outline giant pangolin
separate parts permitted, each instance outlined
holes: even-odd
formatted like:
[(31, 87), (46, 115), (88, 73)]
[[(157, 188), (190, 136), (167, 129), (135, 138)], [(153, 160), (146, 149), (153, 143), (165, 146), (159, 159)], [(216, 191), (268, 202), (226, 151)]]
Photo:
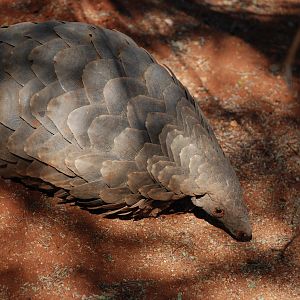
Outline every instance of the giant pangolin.
[(90, 211), (95, 211), (106, 215), (134, 217), (155, 215), (181, 199), (186, 199), (217, 220), (238, 240), (247, 241), (251, 239), (251, 228), (239, 181), (229, 161), (225, 156), (198, 104), (171, 71), (160, 65), (148, 52), (141, 48), (129, 37), (119, 32), (91, 25), (80, 23), (51, 21), (43, 23), (22, 23), (0, 28), (0, 176), (9, 178), (16, 177), (27, 184), (46, 189), (57, 189), (57, 195), (65, 196), (69, 200)]

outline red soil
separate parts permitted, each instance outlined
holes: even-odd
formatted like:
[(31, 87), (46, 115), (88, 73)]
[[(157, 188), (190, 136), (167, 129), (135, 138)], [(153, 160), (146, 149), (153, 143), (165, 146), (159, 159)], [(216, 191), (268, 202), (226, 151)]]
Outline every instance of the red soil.
[(295, 61), (293, 87), (289, 88), (280, 69), (297, 28), (297, 16), (300, 10), (299, 1), (219, 1), (215, 0), (197, 1), (118, 1), (20, 0), (16, 1), (0, 0), (0, 26), (23, 21), (40, 21), (55, 19), (87, 22), (118, 29), (130, 35), (153, 54), (164, 64), (168, 65), (198, 100), (211, 123), (224, 150), (236, 168), (245, 192), (245, 199), (251, 212), (254, 239), (249, 243), (237, 243), (223, 232), (191, 214), (166, 216), (138, 221), (107, 220), (73, 207), (59, 204), (57, 199), (50, 198), (10, 181), (0, 181), (0, 299), (197, 299), (300, 299), (300, 203), (299, 192), (300, 188), (299, 73), (299, 60)]

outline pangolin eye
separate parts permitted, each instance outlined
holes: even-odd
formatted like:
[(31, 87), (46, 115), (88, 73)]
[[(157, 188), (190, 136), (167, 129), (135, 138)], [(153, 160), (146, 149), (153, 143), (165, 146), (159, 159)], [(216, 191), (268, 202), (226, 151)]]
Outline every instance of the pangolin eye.
[(224, 216), (224, 210), (220, 208), (218, 208), (218, 207), (214, 209), (213, 214), (214, 216), (220, 218)]

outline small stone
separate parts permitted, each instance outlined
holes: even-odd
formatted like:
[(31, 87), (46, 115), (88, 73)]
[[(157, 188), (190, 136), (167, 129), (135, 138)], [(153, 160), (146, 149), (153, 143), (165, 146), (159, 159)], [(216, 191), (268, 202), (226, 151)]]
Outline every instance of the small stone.
[(230, 126), (233, 127), (237, 127), (238, 125), (238, 124), (236, 120), (232, 120), (230, 123)]
[(98, 16), (101, 17), (107, 17), (111, 15), (111, 13), (107, 11), (102, 11), (98, 13)]
[(249, 281), (248, 286), (251, 290), (252, 289), (256, 288), (256, 283), (253, 281)]
[(206, 42), (204, 37), (200, 37), (199, 42), (199, 43), (202, 48), (205, 44), (205, 42)]
[(201, 77), (201, 81), (204, 83), (208, 82), (207, 81), (207, 77)]
[(184, 46), (183, 42), (179, 41), (171, 41), (172, 46), (176, 48), (180, 51), (183, 51), (184, 50)]
[(174, 24), (173, 20), (169, 19), (171, 18), (167, 18), (163, 21), (166, 21), (164, 22), (170, 26), (172, 26)]

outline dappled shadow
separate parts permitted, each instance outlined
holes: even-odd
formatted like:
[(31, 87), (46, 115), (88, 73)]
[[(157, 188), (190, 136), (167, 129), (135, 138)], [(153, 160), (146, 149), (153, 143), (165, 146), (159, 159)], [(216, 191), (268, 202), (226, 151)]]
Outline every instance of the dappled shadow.
[[(271, 192), (271, 198), (266, 208), (274, 217), (281, 221), (285, 218), (285, 214), (289, 214), (287, 207), (297, 201), (296, 192), (299, 188), (299, 184), (297, 178), (299, 175), (299, 168), (297, 164), (292, 167), (288, 163), (288, 159), (299, 157), (299, 153), (289, 146), (289, 139), (296, 138), (296, 147), (300, 147), (297, 141), (300, 124), (298, 116), (294, 116), (277, 113), (273, 111), (264, 110), (260, 103), (260, 99), (254, 99), (251, 105), (245, 104), (244, 108), (229, 109), (224, 107), (222, 99), (217, 99), (209, 94), (210, 99), (209, 106), (205, 106), (205, 113), (209, 118), (214, 120), (213, 124), (219, 124), (222, 128), (225, 124), (229, 124), (233, 121), (238, 124), (240, 134), (238, 135), (236, 140), (227, 141), (223, 136), (217, 135), (221, 142), (225, 140), (227, 143), (222, 145), (231, 162), (234, 166), (239, 178), (242, 182), (249, 183), (261, 182), (265, 179), (265, 185), (268, 181)], [(216, 128), (219, 134), (223, 134), (225, 130)], [(287, 194), (293, 190), (293, 196)], [(227, 127), (229, 131), (234, 128)], [(282, 140), (284, 136), (286, 141)], [(238, 141), (238, 145), (234, 143)], [(286, 199), (290, 196), (290, 200)]]
[[(14, 198), (15, 206), (26, 210), (22, 213), (16, 211), (13, 218), (16, 222), (13, 228), (23, 227), (22, 231), (11, 234), (10, 230), (1, 230), (2, 241), (4, 236), (18, 241), (18, 245), (29, 245), (34, 252), (38, 251), (41, 258), (36, 261), (38, 266), (42, 261), (46, 265), (50, 257), (55, 260), (61, 256), (67, 257), (59, 262), (61, 267), (68, 270), (67, 278), (76, 280), (78, 286), (76, 293), (83, 295), (88, 287), (89, 294), (112, 296), (115, 299), (123, 299), (128, 296), (146, 299), (150, 297), (154, 299), (169, 299), (176, 296), (181, 291), (189, 290), (190, 299), (195, 299), (199, 292), (195, 290), (194, 286), (200, 283), (202, 295), (208, 296), (218, 292), (219, 286), (210, 286), (219, 278), (230, 276), (241, 279), (241, 286), (246, 285), (248, 278), (255, 280), (267, 278), (280, 284), (293, 285), (286, 275), (295, 263), (295, 257), (285, 248), (261, 250), (259, 241), (253, 241), (250, 248), (232, 241), (228, 241), (235, 251), (215, 257), (208, 241), (202, 239), (200, 244), (196, 242), (198, 234), (193, 235), (197, 225), (190, 222), (188, 226), (184, 223), (184, 215), (177, 216), (178, 221), (182, 224), (172, 229), (162, 230), (157, 225), (163, 225), (169, 227), (168, 222), (174, 220), (174, 216), (161, 217), (145, 224), (142, 220), (137, 222), (98, 219), (76, 208), (70, 208), (56, 204), (48, 198), (41, 196), (40, 192), (29, 193), (18, 185), (18, 196)], [(2, 262), (6, 261), (7, 267), (0, 276), (0, 284), (8, 288), (7, 292), (10, 297), (47, 292), (52, 292), (51, 287), (55, 288), (58, 283), (66, 278), (57, 278), (53, 266), (49, 265), (41, 270), (27, 266), (30, 261), (27, 257), (29, 249), (24, 246), (20, 258), (24, 257), (22, 264), (18, 265), (19, 258), (12, 266), (2, 252)], [(168, 279), (170, 270), (161, 265), (161, 259), (165, 259), (173, 267), (184, 268), (189, 267), (190, 272), (177, 271), (178, 275)], [(44, 231), (51, 233), (52, 239), (49, 245), (45, 249), (33, 246), (43, 238)], [(33, 239), (28, 233), (30, 228), (37, 231), (39, 238)], [(211, 257), (207, 257), (203, 254), (210, 248)], [(12, 184), (7, 193), (16, 188), (16, 184)], [(10, 255), (15, 252), (15, 248), (11, 245)], [(52, 255), (48, 258), (44, 254), (48, 252)], [(143, 255), (149, 256), (145, 263)], [(164, 290), (163, 297), (158, 291)], [(56, 238), (60, 235), (64, 237), (60, 240)], [(189, 260), (189, 255), (193, 255), (193, 260)], [(15, 260), (16, 256), (12, 255), (11, 259)], [(7, 251), (5, 246), (1, 251)], [(137, 233), (136, 228), (142, 229)], [(204, 236), (209, 233), (201, 232)], [(1, 181), (1, 188), (5, 187)], [(212, 237), (217, 240), (218, 236)]]
[[(298, 28), (300, 7), (298, 3), (278, 3), (278, 14), (271, 5), (258, 4), (257, 12), (251, 10), (251, 2), (229, 7), (228, 5), (212, 4), (208, 1), (199, 1), (195, 0), (189, 1), (177, 0), (153, 1), (129, 1), (109, 0), (110, 5), (99, 5), (96, 1), (87, 0), (82, 3), (78, 1), (68, 1), (55, 4), (43, 1), (18, 1), (13, 5), (9, 2), (0, 3), (0, 14), (6, 14), (16, 15), (15, 21), (40, 21), (53, 18), (61, 20), (78, 21), (102, 25), (117, 29), (128, 34), (147, 48), (155, 50), (157, 42), (168, 43), (173, 40), (178, 40), (197, 35), (210, 34), (214, 31), (216, 42), (221, 38), (220, 33), (237, 36), (245, 41), (262, 53), (273, 63), (283, 63)], [(177, 14), (184, 14), (191, 18), (187, 21), (175, 22), (165, 34), (161, 33), (156, 23), (152, 23), (152, 28), (147, 29), (142, 25), (143, 15), (152, 13), (163, 12), (171, 17)], [(299, 76), (299, 60), (296, 59), (294, 69), (294, 75)], [(270, 14), (260, 12), (271, 10)], [(54, 10), (52, 6), (59, 8)]]
[[(174, 23), (172, 26), (172, 35), (160, 35), (157, 31), (153, 34), (150, 32), (138, 32), (129, 29), (121, 23), (115, 24), (125, 31), (151, 48), (152, 39), (148, 39), (150, 35), (154, 40), (169, 41), (173, 39), (182, 39), (199, 34), (207, 33), (207, 31), (212, 30), (236, 36), (244, 40), (266, 56), (272, 63), (283, 63), (289, 48), (298, 29), (300, 8), (299, 4), (295, 3), (290, 4), (286, 3), (278, 4), (278, 9), (279, 13), (274, 12), (269, 14), (256, 13), (247, 8), (249, 4), (243, 2), (243, 6), (233, 6), (228, 10), (228, 6), (219, 4), (215, 5), (208, 3), (208, 1), (197, 1), (169, 0), (160, 2), (150, 3), (143, 1), (139, 2), (139, 5), (135, 5), (136, 1), (128, 1), (124, 4), (120, 5), (120, 1), (111, 0), (118, 12), (132, 19), (138, 18), (144, 13), (159, 11), (164, 9), (169, 12), (170, 17), (179, 12), (183, 13), (194, 18), (197, 22), (193, 24), (191, 23)], [(257, 4), (261, 10), (270, 11), (272, 6)], [(295, 74), (299, 75), (299, 61), (295, 61)], [(216, 44), (220, 37), (216, 33)]]
[[(7, 298), (21, 297), (28, 293), (32, 295), (50, 293), (67, 279), (76, 283), (69, 286), (82, 296), (94, 294), (119, 299), (180, 299), (181, 293), (189, 299), (228, 298), (230, 294), (222, 294), (225, 278), (231, 278), (246, 293), (240, 295), (241, 300), (251, 289), (250, 280), (256, 283), (265, 280), (270, 287), (279, 288), (284, 285), (293, 290), (299, 279), (294, 272), (294, 265), (299, 263), (296, 255), (295, 242), (299, 236), (296, 225), (292, 235), (277, 233), (279, 241), (274, 247), (271, 230), (266, 236), (259, 234), (259, 228), (274, 220), (287, 231), (290, 224), (291, 207), (298, 186), (297, 169), (290, 169), (286, 160), (299, 154), (282, 144), (281, 137), (288, 134), (283, 130), (276, 132), (278, 124), (289, 133), (299, 129), (299, 117), (275, 113), (272, 109), (264, 109), (259, 98), (254, 98), (252, 107), (246, 105), (241, 109), (228, 109), (223, 104), (223, 99), (215, 99), (212, 91), (207, 91), (208, 101), (204, 106), (205, 114), (221, 128), (216, 128), (222, 143), (226, 138), (222, 133), (222, 128), (235, 120), (240, 128), (239, 146), (233, 138), (223, 145), (243, 184), (254, 186), (246, 190), (246, 199), (252, 210), (256, 230), (253, 242), (241, 245), (230, 239), (220, 230), (210, 227), (200, 219), (206, 217), (198, 211), (195, 215), (185, 212), (187, 205), (174, 209), (157, 219), (135, 221), (105, 220), (68, 205), (57, 205), (37, 192), (29, 191), (14, 183), (8, 189), (2, 209), (5, 226), (1, 227), (1, 237), (4, 242), (1, 257), (0, 288), (8, 287)], [(228, 35), (234, 35), (247, 42), (265, 56), (269, 63), (282, 63), (298, 26), (298, 15), (299, 4), (289, 8), (298, 12), (264, 16), (244, 10), (241, 14), (196, 1), (139, 1), (128, 1), (110, 0), (112, 15), (105, 16), (104, 11), (97, 11), (96, 1), (57, 2), (54, 15), (50, 8), (50, 4), (42, 1), (18, 1), (16, 7), (0, 4), (0, 13), (16, 13), (15, 21), (39, 21), (51, 18), (81, 21), (114, 27), (128, 34), (152, 51), (156, 51), (157, 43), (170, 44), (174, 40), (182, 40), (200, 36), (211, 37), (216, 45), (222, 47), (222, 41)], [(162, 17), (180, 14), (188, 15), (193, 22), (173, 22), (169, 31), (163, 32), (156, 23), (150, 28), (140, 27), (144, 13), (166, 12)], [(53, 267), (56, 262), (70, 269), (65, 276), (58, 277)], [(172, 47), (179, 61), (197, 76), (197, 70), (180, 59), (182, 50)], [(256, 188), (257, 183), (263, 183), (267, 180), (271, 181), (268, 186), (271, 190)], [(295, 77), (299, 76), (299, 62), (296, 61)], [(267, 198), (265, 206), (258, 207), (263, 198)], [(1, 181), (2, 192), (6, 191), (6, 185)], [(6, 206), (11, 215), (6, 215)], [(47, 266), (41, 267), (40, 261)]]

